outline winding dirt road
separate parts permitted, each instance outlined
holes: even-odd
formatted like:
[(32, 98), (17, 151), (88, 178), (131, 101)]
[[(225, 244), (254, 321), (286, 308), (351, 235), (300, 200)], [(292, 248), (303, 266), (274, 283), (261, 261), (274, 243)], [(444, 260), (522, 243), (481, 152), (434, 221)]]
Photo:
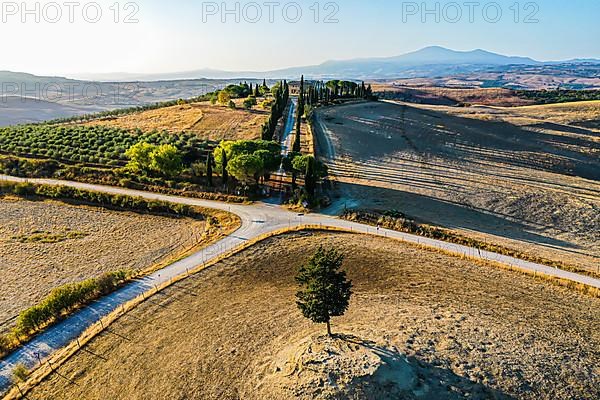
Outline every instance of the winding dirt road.
[(369, 234), (397, 239), (478, 259), (494, 261), (527, 270), (600, 288), (600, 280), (498, 254), (418, 236), (342, 220), (332, 216), (321, 214), (297, 215), (275, 204), (257, 203), (250, 205), (243, 205), (165, 195), (128, 189), (49, 179), (25, 179), (0, 175), (0, 180), (15, 182), (28, 182), (38, 184), (60, 185), (105, 193), (137, 196), (150, 200), (157, 200), (228, 211), (241, 217), (241, 227), (231, 235), (203, 249), (192, 255), (146, 277), (125, 286), (116, 292), (97, 301), (36, 336), (33, 340), (0, 361), (0, 391), (9, 388), (12, 370), (20, 362), (30, 369), (59, 349), (67, 345), (78, 337), (89, 327), (122, 305), (144, 294), (150, 295), (156, 287), (166, 283), (177, 277), (186, 275), (188, 271), (213, 260), (243, 245), (248, 241), (279, 230), (307, 225), (336, 228), (363, 234)]

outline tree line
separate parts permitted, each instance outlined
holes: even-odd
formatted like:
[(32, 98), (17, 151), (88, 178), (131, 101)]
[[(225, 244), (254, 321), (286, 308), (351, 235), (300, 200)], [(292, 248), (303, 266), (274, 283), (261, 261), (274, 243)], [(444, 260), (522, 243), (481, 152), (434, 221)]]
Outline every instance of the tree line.
[(308, 89), (302, 88), (306, 91), (303, 94), (306, 104), (312, 107), (322, 104), (328, 104), (339, 99), (360, 99), (375, 100), (371, 85), (365, 85), (365, 82), (358, 83), (350, 81), (338, 80), (332, 80), (327, 82), (321, 81), (315, 82), (308, 86)]
[(290, 92), (288, 83), (284, 80), (275, 85), (271, 91), (274, 101), (271, 107), (271, 113), (268, 120), (263, 126), (261, 138), (268, 141), (273, 140), (277, 126), (288, 104)]
[(593, 101), (600, 100), (600, 90), (582, 90), (560, 89), (553, 90), (515, 90), (514, 93), (521, 98), (531, 100), (538, 104), (544, 104), (561, 103), (583, 101)]

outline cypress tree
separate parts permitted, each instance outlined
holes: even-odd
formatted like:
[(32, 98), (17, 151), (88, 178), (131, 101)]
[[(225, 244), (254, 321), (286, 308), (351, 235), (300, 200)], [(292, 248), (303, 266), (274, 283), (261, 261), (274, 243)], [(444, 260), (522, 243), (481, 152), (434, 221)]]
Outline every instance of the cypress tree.
[(304, 77), (302, 74), (300, 84), (300, 89), (298, 102), (298, 106), (299, 116), (305, 115), (304, 114), (304, 109), (305, 111), (304, 102)]
[(302, 288), (296, 293), (297, 304), (303, 315), (315, 323), (327, 323), (327, 335), (332, 337), (330, 322), (332, 317), (342, 316), (347, 311), (352, 293), (352, 282), (348, 280), (344, 271), (340, 271), (344, 258), (336, 249), (325, 249), (321, 246), (307, 263), (301, 267), (296, 277), (297, 282)]
[(206, 165), (207, 175), (207, 183), (209, 187), (213, 187), (213, 167), (214, 161), (212, 155), (212, 153), (209, 153), (207, 157)]
[(311, 200), (314, 199), (316, 186), (315, 167), (314, 162), (315, 164), (315, 160), (313, 157), (309, 157), (308, 159), (306, 171), (305, 176), (305, 188), (308, 195)]
[(299, 153), (301, 150), (301, 121), (299, 113), (299, 108), (298, 110), (296, 122), (296, 125), (295, 138), (292, 151)]

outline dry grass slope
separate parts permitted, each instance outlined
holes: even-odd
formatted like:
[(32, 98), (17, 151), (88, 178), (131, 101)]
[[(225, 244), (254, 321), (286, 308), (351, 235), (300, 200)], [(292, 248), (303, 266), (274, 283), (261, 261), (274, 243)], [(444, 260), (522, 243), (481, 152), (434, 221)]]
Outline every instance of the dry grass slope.
[[(509, 272), (388, 240), (347, 234), (297, 233), (267, 240), (249, 249), (165, 290), (150, 302), (144, 303), (111, 325), (111, 333), (103, 333), (86, 345), (86, 351), (77, 353), (54, 373), (28, 394), (28, 399), (147, 399), (195, 398), (210, 399), (264, 398), (323, 398), (325, 394), (300, 375), (290, 388), (283, 379), (277, 380), (277, 367), (291, 346), (323, 331), (323, 327), (313, 325), (301, 317), (294, 304), (295, 270), (319, 244), (336, 246), (347, 254), (346, 268), (355, 285), (355, 293), (348, 315), (334, 321), (337, 333), (351, 334), (354, 342), (405, 356), (421, 385), (412, 398), (460, 398), (469, 392), (477, 398), (560, 399), (596, 398), (600, 396), (598, 374), (599, 316), (596, 312), (600, 300)], [(318, 373), (319, 365), (307, 366), (311, 379)], [(65, 377), (74, 381), (75, 385), (67, 384)]]
[(125, 212), (110, 211), (93, 207), (75, 206), (53, 201), (30, 201), (13, 198), (3, 198), (0, 202), (0, 331), (6, 330), (20, 311), (35, 304), (55, 287), (68, 283), (77, 282), (109, 272), (121, 269), (142, 270), (188, 249), (202, 238), (206, 223), (190, 219), (178, 219)]
[[(336, 157), (330, 164), (330, 170), (340, 184), (340, 196), (348, 198), (348, 207), (385, 210), (395, 209), (423, 222), (438, 224), (475, 239), (497, 244), (537, 256), (596, 271), (600, 261), (600, 142), (596, 125), (600, 118), (600, 102), (511, 108), (485, 107), (460, 108), (440, 106), (419, 106), (402, 104), (372, 103), (319, 110), (319, 120), (332, 136)], [(319, 149), (327, 149), (320, 133)]]
[(262, 126), (270, 114), (258, 106), (251, 111), (239, 108), (233, 109), (216, 105), (212, 105), (208, 102), (201, 102), (156, 109), (109, 119), (103, 119), (87, 123), (84, 125), (101, 125), (129, 129), (140, 129), (145, 132), (157, 130), (159, 131), (180, 132), (184, 131), (196, 133), (200, 138), (213, 141), (247, 139), (260, 139)]

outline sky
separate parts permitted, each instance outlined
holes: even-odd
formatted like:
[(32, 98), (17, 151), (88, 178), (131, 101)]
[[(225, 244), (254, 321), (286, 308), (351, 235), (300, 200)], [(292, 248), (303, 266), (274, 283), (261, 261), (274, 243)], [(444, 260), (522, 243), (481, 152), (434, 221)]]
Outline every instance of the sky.
[(511, 0), (479, 1), (460, 0), (456, 1), (345, 0), (336, 2), (311, 0), (281, 1), (230, 1), (222, 2), (146, 0), (134, 2), (110, 0), (82, 1), (3, 1), (1, 5), (0, 26), (1, 48), (0, 69), (44, 75), (76, 76), (83, 74), (125, 72), (134, 73), (165, 73), (209, 68), (233, 71), (263, 71), (295, 66), (318, 64), (327, 60), (394, 56), (435, 44), (460, 51), (480, 48), (508, 55), (528, 56), (540, 60), (559, 60), (575, 58), (600, 58), (600, 25), (597, 21), (600, 11), (600, 0), (540, 0), (536, 2)]

